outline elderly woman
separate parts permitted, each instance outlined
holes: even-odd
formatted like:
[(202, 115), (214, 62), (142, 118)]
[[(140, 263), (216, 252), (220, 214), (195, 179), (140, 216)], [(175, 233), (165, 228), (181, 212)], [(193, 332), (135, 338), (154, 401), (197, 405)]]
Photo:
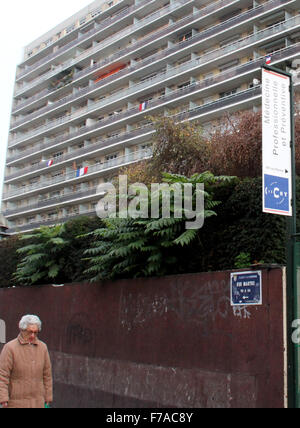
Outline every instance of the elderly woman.
[(19, 336), (14, 340), (5, 345), (0, 356), (0, 402), (2, 407), (15, 408), (42, 408), (47, 404), (52, 403), (52, 374), (50, 358), (46, 344), (38, 340), (37, 336), (41, 329), (42, 324), (39, 318), (33, 315), (26, 315), (21, 320), (19, 324), (20, 332)]

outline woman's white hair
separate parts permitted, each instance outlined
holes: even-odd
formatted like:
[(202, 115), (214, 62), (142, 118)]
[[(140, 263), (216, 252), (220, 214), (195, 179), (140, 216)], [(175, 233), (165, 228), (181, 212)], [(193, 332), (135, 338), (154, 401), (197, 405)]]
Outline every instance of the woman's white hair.
[(41, 331), (42, 325), (42, 323), (38, 316), (32, 315), (27, 315), (23, 316), (19, 323), (19, 329), (21, 330), (25, 330), (27, 329), (29, 325), (37, 325), (39, 330), (40, 331)]

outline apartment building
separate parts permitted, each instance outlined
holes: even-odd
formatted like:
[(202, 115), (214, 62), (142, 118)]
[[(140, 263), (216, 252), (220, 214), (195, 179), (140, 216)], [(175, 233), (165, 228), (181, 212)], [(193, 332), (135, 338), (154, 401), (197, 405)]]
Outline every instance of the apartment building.
[(289, 71), (300, 56), (300, 0), (115, 0), (103, 1), (97, 0), (25, 48), (23, 60), (17, 69), (6, 165), (2, 208), (12, 233), (31, 230), (43, 224), (49, 225), (65, 221), (74, 216), (94, 214), (96, 204), (101, 196), (97, 192), (98, 184), (111, 180), (121, 167), (150, 157), (153, 128), (147, 117), (151, 115), (166, 115), (198, 121), (207, 129), (226, 112), (249, 109), (259, 109), (261, 105), (261, 67), (269, 56), (272, 65)]

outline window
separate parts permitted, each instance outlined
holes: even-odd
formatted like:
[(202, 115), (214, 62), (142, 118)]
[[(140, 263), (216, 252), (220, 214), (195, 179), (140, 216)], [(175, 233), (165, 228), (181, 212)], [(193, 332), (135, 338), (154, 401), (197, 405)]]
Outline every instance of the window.
[(153, 73), (142, 78), (141, 78), (140, 82), (143, 82), (153, 78), (157, 76), (157, 75), (156, 71), (155, 73)]
[(66, 32), (67, 34), (74, 30), (75, 28), (75, 24), (72, 24), (72, 25), (66, 28)]
[(234, 88), (234, 89), (224, 92), (223, 92), (219, 94), (221, 99), (222, 98), (232, 95), (233, 95), (237, 93), (238, 88)]
[(92, 18), (100, 14), (101, 13), (101, 9), (97, 9), (91, 12), (91, 14)]
[(52, 198), (56, 198), (60, 196), (61, 196), (61, 192), (59, 191), (53, 191), (55, 192), (51, 192), (50, 195), (50, 199)]
[(55, 219), (57, 217), (57, 213), (55, 212), (50, 212), (52, 213), (48, 213), (48, 219), (51, 220)]
[(190, 39), (192, 36), (192, 31), (190, 31), (190, 32), (182, 34), (179, 37), (179, 42), (180, 42)]
[(60, 157), (65, 153), (63, 152), (60, 152), (53, 154), (52, 158), (53, 156), (53, 159), (56, 159)]
[(234, 11), (222, 16), (221, 18), (220, 16), (220, 22), (223, 22), (229, 20), (229, 19), (234, 17), (241, 13), (242, 11), (242, 9), (238, 9), (234, 10)]
[(31, 185), (38, 183), (40, 181), (40, 177), (35, 177), (31, 179), (30, 182)]
[(219, 67), (220, 72), (224, 71), (238, 65), (240, 62), (240, 60), (238, 59), (236, 59), (221, 65)]
[(110, 161), (116, 159), (118, 157), (119, 153), (116, 153), (108, 155), (105, 157), (106, 161)]
[(220, 42), (220, 47), (223, 47), (231, 44), (239, 40), (240, 38), (240, 34), (238, 34), (234, 36), (224, 40)]
[(33, 224), (35, 221), (35, 217), (31, 217), (27, 218), (27, 224)]
[(188, 62), (192, 60), (191, 59), (190, 55), (188, 56), (187, 56), (179, 60), (178, 60), (177, 64), (178, 66)]
[(107, 138), (112, 138), (120, 136), (119, 135), (119, 133), (117, 132), (112, 132), (114, 133), (107, 134)]
[(63, 176), (64, 172), (65, 171), (61, 171), (54, 173), (51, 177), (52, 179), (57, 178)]
[(272, 47), (271, 47), (267, 49), (266, 50), (266, 54), (271, 54), (284, 48), (285, 46), (285, 42), (283, 41), (279, 44), (277, 44)]
[(190, 85), (190, 81), (186, 82), (184, 82), (184, 83), (177, 86), (178, 89), (182, 89)]

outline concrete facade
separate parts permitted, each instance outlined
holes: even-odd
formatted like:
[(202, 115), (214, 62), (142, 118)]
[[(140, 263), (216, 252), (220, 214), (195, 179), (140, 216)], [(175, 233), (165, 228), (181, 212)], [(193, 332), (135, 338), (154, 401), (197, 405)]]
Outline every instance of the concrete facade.
[(82, 214), (95, 214), (95, 206), (101, 196), (97, 190), (98, 184), (112, 180), (118, 173), (119, 168), (151, 157), (153, 128), (147, 115), (169, 115), (178, 121), (186, 119), (199, 121), (205, 131), (219, 125), (218, 120), (227, 112), (249, 109), (261, 109), (261, 67), (271, 55), (271, 65), (288, 70), (297, 69), (300, 49), (300, 21), (299, 12), (300, 0), (272, 0), (268, 1), (246, 0), (150, 0), (96, 1), (25, 48), (23, 61), (17, 68), (7, 155), (2, 208), (12, 233), (31, 230), (43, 224), (51, 225)]

